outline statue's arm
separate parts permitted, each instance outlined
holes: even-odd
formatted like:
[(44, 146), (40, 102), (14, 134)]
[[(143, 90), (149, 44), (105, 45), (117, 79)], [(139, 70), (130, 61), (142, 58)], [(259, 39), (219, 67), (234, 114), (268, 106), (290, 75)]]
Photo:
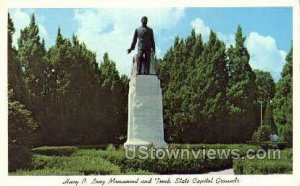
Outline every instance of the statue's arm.
[(133, 50), (134, 50), (137, 40), (138, 36), (137, 32), (137, 28), (134, 33), (133, 39), (132, 42), (130, 49)]

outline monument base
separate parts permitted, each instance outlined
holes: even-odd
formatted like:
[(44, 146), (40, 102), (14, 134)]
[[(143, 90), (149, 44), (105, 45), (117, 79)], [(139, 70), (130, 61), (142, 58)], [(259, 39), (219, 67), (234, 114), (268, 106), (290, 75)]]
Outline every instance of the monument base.
[(126, 150), (130, 150), (131, 151), (135, 149), (141, 148), (146, 149), (154, 148), (157, 149), (166, 149), (168, 148), (168, 144), (164, 142), (163, 143), (159, 143), (153, 144), (155, 143), (149, 143), (148, 141), (144, 141), (140, 140), (136, 139), (138, 140), (126, 141), (125, 145), (124, 143), (124, 147)]
[(124, 145), (126, 149), (132, 149), (135, 147), (140, 146), (158, 148), (167, 148), (167, 144), (164, 140), (163, 118), (162, 101), (162, 95), (160, 85), (160, 81), (156, 75), (132, 75), (129, 85), (128, 106), (128, 131), (127, 140)]

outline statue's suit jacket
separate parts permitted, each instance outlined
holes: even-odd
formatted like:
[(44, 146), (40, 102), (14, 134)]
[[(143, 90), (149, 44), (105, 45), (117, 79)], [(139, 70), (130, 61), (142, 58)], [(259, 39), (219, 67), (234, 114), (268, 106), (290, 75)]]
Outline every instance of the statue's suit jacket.
[(141, 26), (135, 30), (134, 35), (131, 46), (131, 50), (134, 50), (137, 40), (137, 39), (139, 40), (138, 45), (138, 52), (145, 51), (151, 51), (151, 47), (154, 51), (155, 50), (155, 46), (153, 30), (150, 28), (146, 26), (147, 27), (143, 27)]

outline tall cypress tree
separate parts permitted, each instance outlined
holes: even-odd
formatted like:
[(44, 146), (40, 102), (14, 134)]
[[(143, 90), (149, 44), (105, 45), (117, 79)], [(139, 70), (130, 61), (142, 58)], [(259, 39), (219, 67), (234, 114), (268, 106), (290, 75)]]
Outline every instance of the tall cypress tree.
[(29, 106), (29, 107), (34, 113), (33, 108), (40, 109), (37, 105), (38, 99), (43, 99), (42, 95), (44, 84), (43, 80), (45, 76), (43, 69), (45, 68), (43, 59), (45, 55), (46, 51), (45, 49), (44, 42), (40, 39), (38, 27), (36, 23), (34, 14), (32, 14), (31, 19), (29, 26), (21, 30), (21, 34), (18, 43), (18, 55), (23, 71), (24, 75), (25, 85), (28, 91), (27, 99), (25, 104)]
[(179, 93), (180, 88), (185, 82), (183, 81), (185, 72), (183, 71), (187, 68), (184, 67), (187, 50), (185, 48), (185, 44), (183, 40), (176, 36), (173, 46), (169, 50), (165, 56), (162, 61), (157, 64), (157, 71), (161, 80), (162, 89), (163, 93), (164, 121), (166, 129), (166, 133), (167, 141), (175, 141), (181, 142), (183, 137), (182, 127), (181, 106), (181, 96)]
[[(228, 86), (228, 71), (226, 66), (227, 62), (225, 44), (217, 38), (216, 34), (211, 31), (209, 41), (205, 44), (203, 52), (200, 58), (200, 62), (198, 62), (194, 73), (193, 74), (194, 78), (191, 84), (194, 88), (193, 102), (195, 105), (193, 110), (196, 117), (196, 124), (201, 126), (199, 132), (202, 131), (202, 138), (203, 142), (217, 142), (224, 139), (224, 128), (226, 123), (226, 88), (223, 88)], [(204, 135), (204, 129), (205, 131), (205, 138)]]
[(186, 45), (186, 50), (188, 51), (186, 59), (184, 63), (186, 71), (186, 75), (181, 78), (183, 83), (178, 91), (179, 95), (181, 95), (181, 112), (183, 135), (183, 139), (187, 142), (191, 143), (195, 143), (200, 140), (199, 137), (199, 125), (196, 120), (198, 114), (194, 112), (197, 103), (194, 102), (195, 91), (195, 87), (191, 86), (197, 84), (193, 81), (195, 81), (195, 73), (196, 73), (195, 69), (201, 61), (200, 62), (200, 58), (203, 52), (204, 48), (201, 34), (196, 34), (194, 29), (193, 29), (190, 36), (188, 36), (185, 43)]
[(10, 14), (8, 14), (8, 28), (7, 32), (8, 36), (8, 43), (7, 47), (8, 51), (8, 101), (8, 171), (14, 171), (18, 169), (27, 169), (30, 167), (31, 157), (31, 149), (34, 135), (34, 131), (37, 127), (37, 123), (33, 120), (32, 115), (20, 101), (24, 101), (24, 97), (23, 93), (24, 89), (24, 82), (22, 78), (22, 73), (21, 66), (16, 56), (17, 52), (12, 43), (13, 35), (15, 31), (12, 19), (10, 18)]
[(274, 117), (276, 125), (278, 129), (279, 135), (283, 141), (287, 142), (290, 146), (292, 146), (293, 126), (293, 122), (292, 117), (293, 119), (293, 113), (292, 90), (293, 84), (292, 86), (293, 70), (293, 48), (291, 48), (287, 56), (286, 57), (286, 64), (285, 64), (281, 73), (282, 78), (279, 80), (276, 86), (276, 92), (274, 100), (275, 107), (274, 110)]
[[(70, 116), (74, 114), (73, 110), (77, 108), (75, 105), (70, 104), (76, 96), (70, 96), (67, 100), (67, 95), (70, 85), (70, 75), (69, 71), (70, 67), (70, 64), (74, 61), (71, 56), (71, 44), (69, 40), (62, 37), (60, 27), (57, 32), (56, 41), (55, 45), (50, 48), (47, 53), (47, 58), (44, 60), (47, 61), (47, 65), (45, 69), (44, 69), (48, 74), (46, 83), (47, 87), (45, 97), (48, 97), (42, 102), (46, 105), (45, 109), (46, 117), (43, 121), (41, 126), (39, 130), (39, 139), (40, 145), (60, 145), (66, 143), (71, 143), (67, 140), (70, 132), (67, 128), (75, 117)], [(44, 134), (48, 132), (53, 133), (56, 137), (54, 138), (48, 135)], [(61, 130), (56, 130), (59, 128)]]
[(47, 85), (46, 81), (47, 77), (46, 65), (45, 56), (46, 52), (45, 45), (44, 41), (40, 39), (38, 27), (35, 20), (35, 16), (36, 15), (32, 14), (30, 22), (28, 26), (21, 30), (21, 34), (18, 40), (18, 48), (17, 57), (20, 62), (22, 71), (22, 77), (24, 81), (24, 91), (22, 96), (24, 97), (23, 102), (29, 110), (33, 112), (33, 117), (38, 123), (42, 123), (43, 121), (47, 119), (46, 110), (47, 106), (44, 101), (46, 99), (45, 92)]
[(8, 43), (7, 47), (8, 51), (8, 88), (13, 90), (14, 94), (10, 97), (13, 99), (20, 100), (18, 101), (23, 101), (24, 99), (23, 93), (24, 89), (24, 85), (23, 83), (21, 66), (19, 61), (16, 57), (17, 53), (17, 51), (13, 46), (12, 44), (13, 40), (13, 35), (15, 31), (14, 25), (12, 20), (10, 16), (10, 14), (8, 14), (8, 28), (7, 32), (8, 36)]
[(250, 139), (251, 135), (256, 127), (257, 127), (256, 116), (258, 112), (256, 104), (256, 94), (257, 88), (255, 82), (255, 75), (250, 66), (249, 61), (250, 57), (246, 47), (244, 46), (245, 38), (242, 33), (242, 28), (238, 26), (235, 38), (235, 46), (231, 46), (228, 50), (229, 64), (228, 62), (229, 72), (229, 86), (227, 92), (228, 101), (227, 103), (230, 116), (229, 129), (228, 134), (230, 139), (232, 139), (232, 142), (241, 142)]
[(99, 87), (98, 96), (98, 102), (97, 104), (101, 120), (100, 122), (101, 124), (97, 135), (99, 136), (98, 139), (101, 143), (124, 143), (126, 139), (127, 133), (127, 108), (128, 102), (129, 80), (125, 74), (120, 76), (116, 66), (116, 63), (112, 60), (110, 58), (107, 52), (103, 56), (103, 57), (99, 67), (99, 82), (98, 89)]
[[(265, 124), (269, 125), (274, 132), (276, 131), (276, 127), (274, 122), (273, 111), (273, 100), (275, 93), (275, 83), (270, 73), (265, 71), (259, 70), (255, 69), (257, 70), (254, 70), (256, 77), (255, 84), (256, 82), (257, 88), (257, 99), (256, 97), (257, 103), (258, 103), (262, 102), (261, 107), (262, 105), (263, 124)], [(257, 114), (257, 121), (261, 119), (261, 118), (260, 114)]]
[(274, 97), (275, 93), (275, 83), (270, 72), (263, 71), (261, 70), (255, 69), (254, 71), (256, 78), (255, 82), (257, 86), (257, 101), (262, 101), (266, 103), (271, 101)]
[(265, 113), (264, 116), (263, 124), (265, 125), (269, 125), (272, 131), (276, 133), (277, 129), (276, 124), (275, 126), (274, 115), (273, 106), (273, 102), (269, 102), (266, 107)]
[(191, 141), (194, 137), (191, 132), (195, 131), (193, 123), (196, 117), (192, 115), (193, 105), (192, 94), (191, 96), (192, 90), (190, 84), (192, 78), (191, 76), (200, 57), (203, 50), (203, 42), (201, 36), (196, 34), (194, 29), (192, 30), (190, 35), (185, 40), (178, 37), (175, 38), (174, 44), (167, 52), (163, 59), (158, 61), (157, 65), (157, 72), (161, 81), (163, 96), (164, 118), (166, 137), (166, 141), (187, 142)]

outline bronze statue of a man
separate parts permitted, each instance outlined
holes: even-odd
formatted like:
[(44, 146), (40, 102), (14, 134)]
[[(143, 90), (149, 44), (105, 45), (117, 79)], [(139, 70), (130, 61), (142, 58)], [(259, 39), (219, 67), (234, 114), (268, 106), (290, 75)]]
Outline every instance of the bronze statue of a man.
[(144, 74), (149, 74), (150, 64), (151, 52), (155, 53), (155, 44), (153, 30), (149, 27), (147, 25), (148, 20), (146, 16), (145, 16), (141, 18), (141, 20), (142, 26), (138, 28), (135, 30), (131, 46), (128, 50), (127, 50), (129, 54), (134, 49), (138, 38), (139, 42), (138, 43), (138, 55), (137, 66), (138, 74), (142, 74), (141, 69), (142, 71), (142, 64), (144, 67)]

